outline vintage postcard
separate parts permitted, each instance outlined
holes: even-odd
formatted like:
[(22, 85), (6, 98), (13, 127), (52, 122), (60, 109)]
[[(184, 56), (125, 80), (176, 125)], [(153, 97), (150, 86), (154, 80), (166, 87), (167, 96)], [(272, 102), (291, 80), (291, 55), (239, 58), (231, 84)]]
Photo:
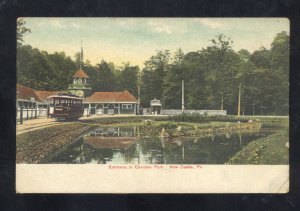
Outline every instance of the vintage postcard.
[(290, 31), (289, 20), (285, 18), (32, 18), (17, 18), (17, 24), (16, 145), (16, 193), (285, 193), (289, 191), (289, 72)]

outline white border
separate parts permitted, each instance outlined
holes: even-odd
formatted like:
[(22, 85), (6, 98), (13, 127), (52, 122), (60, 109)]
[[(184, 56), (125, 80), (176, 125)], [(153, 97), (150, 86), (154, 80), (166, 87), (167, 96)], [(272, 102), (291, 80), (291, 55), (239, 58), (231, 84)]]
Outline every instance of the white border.
[[(88, 164), (16, 164), (16, 192), (19, 193), (287, 193), (289, 190), (289, 165), (200, 165), (188, 165), (195, 167), (192, 169), (184, 169), (180, 164), (178, 169), (170, 169), (170, 165), (162, 165), (163, 169), (156, 169), (154, 165), (118, 165), (117, 166), (125, 167), (128, 169), (110, 169), (109, 164), (103, 165)], [(144, 167), (150, 166), (151, 169)]]

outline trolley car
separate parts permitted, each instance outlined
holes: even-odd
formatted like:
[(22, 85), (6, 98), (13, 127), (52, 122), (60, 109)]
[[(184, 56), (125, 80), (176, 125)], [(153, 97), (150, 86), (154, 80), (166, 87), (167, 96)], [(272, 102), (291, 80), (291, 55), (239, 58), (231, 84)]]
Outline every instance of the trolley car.
[(56, 95), (52, 95), (48, 97), (47, 97), (50, 102), (49, 113), (50, 117), (58, 119), (71, 120), (69, 119), (76, 120), (83, 116), (83, 112), (84, 110), (82, 102), (82, 98), (79, 97), (75, 95), (64, 93), (60, 93)]

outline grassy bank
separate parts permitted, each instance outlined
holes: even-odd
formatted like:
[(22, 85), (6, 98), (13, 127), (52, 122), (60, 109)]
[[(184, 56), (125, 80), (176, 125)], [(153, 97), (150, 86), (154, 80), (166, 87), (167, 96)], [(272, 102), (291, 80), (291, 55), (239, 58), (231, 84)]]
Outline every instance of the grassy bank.
[(198, 123), (207, 123), (211, 121), (218, 122), (238, 122), (236, 121), (246, 122), (250, 119), (258, 119), (256, 118), (247, 117), (227, 116), (208, 116), (196, 114), (179, 114), (181, 115), (165, 116), (116, 116), (118, 117), (112, 116), (108, 117), (108, 116), (90, 119), (86, 119), (81, 121), (81, 122), (90, 123), (113, 124), (122, 123), (142, 122), (146, 120), (157, 121), (181, 122)]
[(263, 164), (268, 165), (277, 164), (275, 165), (284, 164), (289, 164), (289, 156), (288, 149), (286, 145), (289, 139), (287, 131), (278, 133), (253, 141), (232, 157), (226, 164), (245, 164), (249, 165), (254, 164)]
[(58, 125), (33, 131), (31, 131), (16, 136), (16, 152), (17, 150), (16, 159), (17, 163), (24, 163), (22, 162), (31, 163), (37, 163), (46, 157), (53, 152), (69, 143), (73, 141), (82, 134), (87, 131), (91, 129), (96, 126), (91, 126), (80, 123), (71, 123), (64, 125)]

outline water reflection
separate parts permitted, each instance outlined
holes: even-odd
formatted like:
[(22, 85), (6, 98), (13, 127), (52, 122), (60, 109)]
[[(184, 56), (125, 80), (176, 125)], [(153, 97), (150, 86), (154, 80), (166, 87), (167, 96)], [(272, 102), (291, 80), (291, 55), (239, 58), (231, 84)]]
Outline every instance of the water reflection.
[(83, 138), (71, 145), (64, 148), (45, 162), (50, 163), (91, 163), (106, 164), (110, 163), (117, 164), (223, 164), (234, 154), (240, 150), (244, 146), (253, 140), (266, 136), (270, 133), (262, 130), (255, 130), (244, 132), (240, 131), (236, 133), (228, 133), (221, 135), (209, 135), (205, 137), (182, 137), (171, 139), (160, 137), (140, 137), (139, 127), (108, 127), (110, 128), (99, 127), (84, 135)]

